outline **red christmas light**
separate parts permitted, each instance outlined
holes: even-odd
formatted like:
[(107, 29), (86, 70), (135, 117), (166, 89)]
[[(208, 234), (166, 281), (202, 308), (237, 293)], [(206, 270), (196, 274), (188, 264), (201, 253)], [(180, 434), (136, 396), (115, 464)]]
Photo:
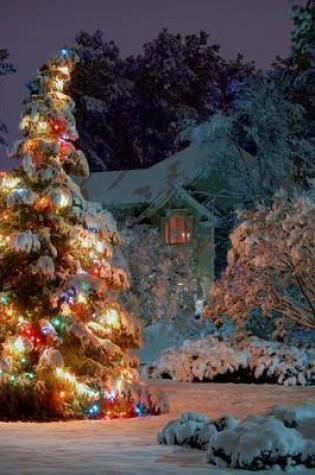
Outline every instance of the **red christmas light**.
[(49, 123), (50, 129), (51, 134), (57, 136), (64, 134), (67, 130), (67, 125), (66, 121), (62, 120), (54, 119), (49, 119)]
[(33, 323), (25, 323), (27, 324), (22, 324), (22, 325), (19, 330), (19, 335), (30, 340), (32, 344), (34, 349), (40, 349), (44, 346), (46, 345), (46, 337), (41, 331), (39, 324)]

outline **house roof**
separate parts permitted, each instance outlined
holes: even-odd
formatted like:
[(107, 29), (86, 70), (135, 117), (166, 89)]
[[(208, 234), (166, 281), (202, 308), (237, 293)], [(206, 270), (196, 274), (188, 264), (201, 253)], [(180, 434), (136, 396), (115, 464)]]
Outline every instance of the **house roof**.
[(76, 180), (81, 187), (82, 191), (89, 200), (103, 203), (109, 206), (117, 206), (143, 204), (149, 204), (155, 202), (161, 194), (180, 186), (190, 181), (197, 176), (205, 166), (205, 164), (208, 159), (208, 152), (204, 149), (191, 146), (170, 157), (146, 169), (136, 169), (132, 170), (100, 172), (91, 173), (87, 179), (78, 179)]
[[(201, 175), (204, 171), (208, 169), (211, 158), (209, 154), (209, 149), (191, 145), (185, 149), (162, 161), (148, 168), (119, 171), (92, 172), (87, 179), (76, 179), (84, 195), (88, 200), (101, 203), (108, 207), (125, 207), (137, 205), (148, 205), (143, 213), (139, 216), (139, 220), (153, 213), (167, 202), (171, 197), (178, 196), (185, 202), (203, 216), (215, 223), (216, 219), (209, 209), (194, 198), (183, 188)], [(245, 160), (252, 161), (253, 157), (245, 151), (240, 150)]]

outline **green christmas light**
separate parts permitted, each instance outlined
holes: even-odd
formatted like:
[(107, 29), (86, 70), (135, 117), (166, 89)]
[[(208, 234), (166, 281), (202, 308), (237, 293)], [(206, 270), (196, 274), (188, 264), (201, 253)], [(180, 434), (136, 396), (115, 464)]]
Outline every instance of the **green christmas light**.
[(10, 303), (11, 299), (9, 294), (7, 293), (2, 293), (0, 297), (0, 301), (2, 304), (7, 305)]

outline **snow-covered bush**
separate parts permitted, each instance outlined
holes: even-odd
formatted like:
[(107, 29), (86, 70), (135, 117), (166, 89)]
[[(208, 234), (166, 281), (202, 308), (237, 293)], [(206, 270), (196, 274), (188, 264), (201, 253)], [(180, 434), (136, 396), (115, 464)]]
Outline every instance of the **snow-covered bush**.
[(273, 467), (287, 468), (302, 464), (309, 467), (315, 466), (315, 441), (304, 439), (298, 431), (292, 428), (287, 428), (283, 422), (272, 416), (260, 415), (254, 415), (246, 418), (233, 428), (215, 434), (210, 438), (207, 455), (207, 461), (215, 465), (254, 470), (260, 470)]
[(253, 309), (259, 309), (264, 317), (270, 316), (276, 312), (279, 316), (300, 326), (308, 328), (315, 328), (315, 287), (314, 283), (315, 263), (315, 187), (309, 195), (291, 199), (287, 198), (285, 194), (278, 195), (271, 208), (260, 206), (257, 210), (240, 213), (245, 221), (237, 227), (231, 235), (232, 248), (228, 253), (228, 266), (220, 278), (211, 289), (209, 303), (205, 313), (209, 316), (219, 322), (223, 315), (230, 317), (236, 323), (242, 323)]
[(207, 450), (210, 438), (214, 435), (221, 431), (234, 428), (236, 425), (236, 419), (230, 416), (223, 416), (216, 420), (211, 420), (206, 416), (200, 413), (194, 412), (188, 412), (182, 414), (178, 420), (171, 421), (158, 433), (157, 437), (159, 444), (176, 445), (185, 445), (203, 450)]
[(203, 381), (257, 383), (279, 384), (289, 386), (299, 385), (303, 386), (315, 384), (315, 348), (299, 348), (278, 342), (269, 342), (252, 337), (239, 342), (235, 341), (221, 341), (212, 335), (202, 339), (194, 340), (186, 340), (181, 347), (172, 347), (164, 350), (156, 361), (145, 369), (147, 374), (150, 378), (167, 378), (179, 381)]
[[(309, 467), (315, 467), (315, 446), (314, 433), (309, 430), (315, 419), (315, 404), (307, 404), (300, 406), (274, 406), (267, 410), (261, 415), (251, 415), (239, 421), (230, 416), (224, 416), (219, 419), (213, 420), (202, 414), (191, 412), (182, 414), (179, 419), (171, 421), (157, 434), (157, 439), (160, 444), (186, 446), (203, 450), (207, 450), (206, 462), (222, 467), (229, 467), (253, 470), (274, 469), (288, 469), (302, 465)], [(304, 429), (308, 427), (308, 433)]]

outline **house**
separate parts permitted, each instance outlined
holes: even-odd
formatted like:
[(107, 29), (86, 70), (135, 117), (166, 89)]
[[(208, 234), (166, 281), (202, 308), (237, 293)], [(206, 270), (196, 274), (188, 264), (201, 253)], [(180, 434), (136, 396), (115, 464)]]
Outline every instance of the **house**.
[(213, 213), (207, 207), (196, 200), (187, 190), (187, 185), (196, 180), (203, 170), (207, 156), (206, 151), (191, 146), (155, 165), (145, 169), (91, 173), (89, 177), (80, 181), (81, 190), (86, 199), (102, 203), (104, 207), (114, 213), (120, 215), (124, 214), (134, 217), (133, 226), (144, 222), (160, 229), (161, 245), (170, 246), (189, 246), (194, 242), (199, 241), (199, 257), (200, 263), (198, 267), (199, 275), (208, 289), (213, 279), (214, 254), (205, 253), (205, 242), (210, 243), (214, 251), (214, 231), (216, 219)]
[[(191, 317), (196, 314), (197, 300), (205, 298), (214, 279), (226, 266), (226, 248), (230, 231), (233, 224), (229, 218), (230, 211), (243, 206), (229, 190), (228, 171), (225, 167), (229, 161), (223, 160), (221, 165), (221, 155), (213, 143), (213, 151), (208, 143), (205, 148), (192, 145), (157, 164), (145, 169), (103, 172), (93, 173), (86, 179), (77, 180), (86, 199), (100, 203), (114, 215), (124, 238), (123, 254), (128, 264), (132, 280), (132, 288), (129, 297), (129, 309), (141, 318), (145, 325), (162, 318), (173, 320), (179, 318), (181, 322), (188, 322), (187, 328), (191, 328)], [(251, 166), (254, 157), (241, 149), (242, 159)]]

